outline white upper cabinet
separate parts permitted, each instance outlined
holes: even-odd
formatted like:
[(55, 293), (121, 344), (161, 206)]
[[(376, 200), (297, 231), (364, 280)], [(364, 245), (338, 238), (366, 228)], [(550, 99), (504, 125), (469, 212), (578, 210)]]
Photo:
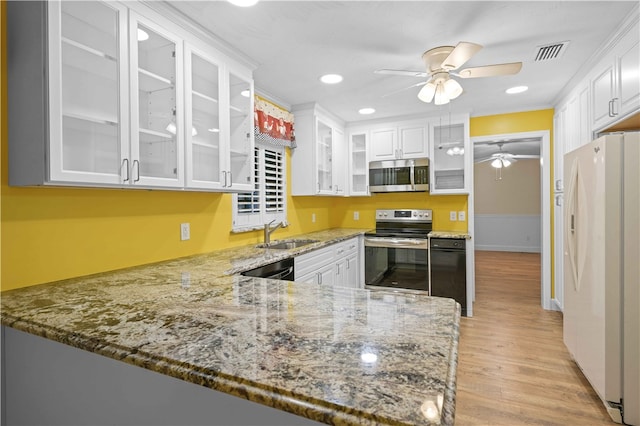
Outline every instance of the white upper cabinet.
[(420, 120), (416, 121), (399, 123), (393, 123), (387, 126), (374, 128), (371, 130), (370, 161), (398, 159), (423, 158), (428, 156), (428, 128), (425, 120)]
[(635, 23), (628, 28), (615, 45), (611, 47), (607, 56), (603, 58), (593, 72), (591, 79), (591, 88), (593, 100), (592, 105), (593, 118), (592, 127), (594, 131), (598, 131), (640, 109), (640, 79), (637, 74), (640, 67), (639, 25), (636, 17)]
[(292, 176), (291, 191), (292, 195), (346, 195), (346, 165), (345, 160), (348, 151), (345, 143), (343, 125), (334, 117), (320, 107), (315, 105), (303, 105), (294, 109), (296, 136), (296, 148), (292, 151), (291, 162)]
[(251, 190), (253, 181), (253, 85), (251, 72), (170, 19), (140, 3), (51, 1), (47, 2), (11, 2), (7, 4), (7, 42), (12, 61), (9, 70), (9, 181), (11, 185), (48, 185), (97, 186), (230, 191)]
[(225, 165), (222, 160), (223, 156), (221, 150), (221, 114), (221, 65), (219, 61), (187, 44), (185, 48), (185, 68), (191, 72), (185, 74), (185, 127), (192, 130), (185, 133), (186, 145), (186, 187), (191, 188), (199, 188), (218, 189), (224, 187), (223, 172)]
[(226, 188), (231, 191), (253, 191), (254, 153), (254, 127), (253, 82), (250, 76), (244, 76), (238, 72), (232, 70), (227, 73), (229, 92), (229, 102), (228, 106), (229, 122), (229, 140), (228, 157), (228, 165), (226, 169)]
[(7, 7), (7, 48), (12, 61), (8, 71), (9, 118), (9, 182), (13, 185), (40, 185), (49, 182), (65, 185), (81, 182), (88, 185), (119, 185), (126, 170), (123, 152), (128, 136), (127, 48), (126, 44), (127, 24), (127, 10), (117, 4), (94, 2), (8, 2)]
[(348, 169), (349, 187), (349, 196), (363, 196), (370, 195), (368, 191), (368, 148), (369, 132), (365, 130), (356, 131), (349, 132), (349, 153), (348, 157), (349, 161)]
[(473, 171), (473, 151), (470, 144), (469, 131), (469, 115), (460, 115), (448, 117), (445, 124), (439, 119), (432, 119), (430, 125), (430, 172), (429, 193), (434, 194), (469, 194), (470, 175)]
[[(232, 192), (253, 190), (253, 149), (254, 145), (253, 124), (253, 84), (250, 78), (240, 76), (228, 71), (226, 66), (212, 54), (206, 53), (187, 43), (185, 50), (185, 63), (186, 117), (186, 188), (191, 189), (210, 189)], [(228, 91), (220, 90), (228, 87)]]
[(132, 120), (131, 125), (131, 173), (128, 182), (145, 186), (183, 187), (183, 148), (184, 120), (182, 62), (182, 40), (155, 23), (131, 12), (130, 17), (130, 33), (137, 36), (130, 37), (131, 97)]

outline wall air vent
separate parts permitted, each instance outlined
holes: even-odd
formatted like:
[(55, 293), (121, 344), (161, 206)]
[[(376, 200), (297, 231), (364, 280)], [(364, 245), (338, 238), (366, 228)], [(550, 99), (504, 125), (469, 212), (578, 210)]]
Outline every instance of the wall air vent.
[(539, 62), (552, 60), (559, 59), (564, 53), (568, 47), (569, 41), (562, 42), (554, 43), (537, 47), (534, 62)]

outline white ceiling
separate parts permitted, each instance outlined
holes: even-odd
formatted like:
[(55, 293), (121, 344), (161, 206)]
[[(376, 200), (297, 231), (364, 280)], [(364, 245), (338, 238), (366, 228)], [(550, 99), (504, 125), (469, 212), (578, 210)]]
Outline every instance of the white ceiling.
[[(253, 80), (258, 91), (287, 106), (315, 102), (347, 122), (407, 115), (467, 112), (474, 116), (551, 107), (562, 89), (616, 29), (638, 2), (634, 1), (470, 1), (261, 1), (251, 8), (240, 8), (223, 1), (194, 1), (182, 0), (168, 3), (256, 63)], [(460, 41), (474, 42), (485, 46), (462, 67), (521, 61), (524, 66), (518, 75), (475, 79), (459, 79), (465, 91), (448, 105), (439, 107), (421, 102), (416, 97), (419, 87), (389, 94), (422, 81), (418, 78), (374, 74), (374, 70), (384, 68), (425, 71), (421, 56), (425, 50), (442, 45), (454, 45)], [(538, 45), (570, 41), (564, 56), (553, 61), (533, 62)], [(344, 82), (331, 86), (322, 84), (318, 79), (324, 73), (338, 73), (344, 76)], [(527, 85), (531, 89), (523, 94), (507, 95), (503, 90), (516, 85)], [(363, 107), (374, 107), (377, 111), (373, 116), (360, 116), (357, 111)]]

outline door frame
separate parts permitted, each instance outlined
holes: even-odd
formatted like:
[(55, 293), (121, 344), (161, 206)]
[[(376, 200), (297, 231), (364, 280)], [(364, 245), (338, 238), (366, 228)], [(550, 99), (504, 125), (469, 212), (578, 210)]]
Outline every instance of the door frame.
[[(551, 295), (551, 213), (551, 172), (553, 165), (551, 161), (550, 130), (546, 130), (536, 131), (470, 137), (472, 149), (475, 143), (489, 142), (498, 139), (541, 138), (541, 144), (540, 171), (541, 187), (541, 293), (541, 305), (544, 310), (552, 310)], [(475, 250), (475, 217), (474, 200), (475, 164), (471, 152), (472, 170), (469, 176), (471, 180), (468, 203), (468, 231), (471, 236), (471, 250)], [(475, 278), (473, 284), (473, 298), (475, 301)]]

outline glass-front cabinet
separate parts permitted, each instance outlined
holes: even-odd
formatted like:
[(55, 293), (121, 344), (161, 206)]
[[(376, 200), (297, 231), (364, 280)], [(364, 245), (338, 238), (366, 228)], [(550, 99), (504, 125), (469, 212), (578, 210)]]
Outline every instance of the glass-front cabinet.
[(16, 186), (59, 185), (209, 190), (230, 192), (251, 190), (253, 183), (253, 82), (250, 66), (227, 54), (139, 2), (65, 1), (44, 2), (7, 2), (7, 45), (13, 59), (8, 70), (9, 127), (9, 185)]
[(230, 119), (229, 152), (229, 166), (226, 171), (225, 188), (231, 191), (253, 191), (254, 135), (254, 126), (253, 83), (251, 79), (243, 76), (231, 70), (228, 74), (229, 88), (229, 115)]
[(61, 18), (50, 20), (49, 59), (51, 103), (49, 111), (51, 159), (49, 179), (62, 182), (77, 181), (112, 184), (120, 183), (121, 153), (127, 132), (126, 83), (126, 46), (122, 42), (126, 33), (126, 10), (116, 4), (96, 2), (69, 2), (48, 2), (49, 15)]
[(131, 183), (144, 185), (183, 186), (183, 129), (182, 75), (182, 41), (162, 28), (132, 13), (130, 34), (136, 35), (130, 38), (131, 60), (131, 104), (133, 113), (131, 147)]
[(350, 162), (349, 167), (349, 196), (364, 195), (369, 195), (368, 190), (368, 163), (367, 158), (368, 134), (365, 130), (361, 132), (350, 132), (349, 155)]
[(220, 188), (224, 184), (222, 170), (221, 137), (220, 66), (215, 60), (187, 45), (185, 49), (185, 68), (191, 72), (185, 74), (185, 88), (187, 96), (185, 98), (186, 122), (186, 128), (192, 131), (186, 131), (187, 187), (194, 188), (208, 188), (215, 189)]
[(444, 119), (438, 118), (430, 121), (430, 186), (429, 193), (434, 194), (469, 194), (469, 184), (470, 180), (469, 173), (472, 173), (473, 161), (473, 154), (470, 143), (469, 134), (469, 118), (467, 114), (462, 116), (448, 116)]
[(316, 139), (316, 146), (317, 152), (316, 157), (317, 161), (317, 165), (316, 169), (317, 173), (317, 185), (318, 193), (323, 194), (327, 194), (332, 192), (332, 175), (333, 169), (332, 160), (333, 152), (332, 127), (317, 118), (316, 126), (317, 130)]

